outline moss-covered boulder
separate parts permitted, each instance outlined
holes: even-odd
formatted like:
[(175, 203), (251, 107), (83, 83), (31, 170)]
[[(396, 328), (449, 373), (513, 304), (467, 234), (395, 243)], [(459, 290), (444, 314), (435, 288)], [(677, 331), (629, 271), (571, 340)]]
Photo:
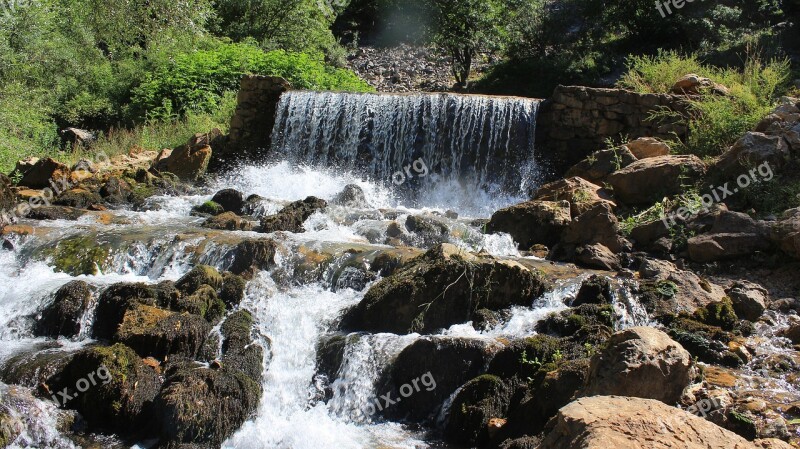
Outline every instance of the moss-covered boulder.
[(93, 328), (93, 336), (98, 339), (109, 340), (115, 335), (127, 311), (136, 305), (141, 304), (153, 306), (163, 305), (158, 298), (158, 294), (153, 287), (142, 283), (119, 283), (109, 287), (101, 293), (95, 313), (95, 322)]
[(231, 314), (223, 323), (221, 327), (222, 340), (223, 366), (243, 373), (260, 384), (263, 370), (264, 350), (259, 344), (254, 343), (253, 334), (254, 319), (248, 311), (241, 310)]
[(172, 304), (171, 309), (178, 312), (185, 312), (203, 317), (209, 322), (216, 324), (224, 316), (226, 309), (224, 302), (218, 297), (215, 289), (207, 285), (201, 285), (193, 294), (181, 297)]
[(523, 380), (534, 377), (539, 370), (543, 368), (550, 370), (556, 369), (556, 363), (568, 359), (578, 358), (582, 355), (568, 339), (541, 334), (513, 341), (497, 353), (489, 365), (487, 373), (498, 376), (505, 379), (516, 378)]
[(129, 309), (125, 314), (114, 339), (134, 349), (141, 357), (153, 357), (159, 360), (163, 360), (170, 355), (180, 355), (192, 358), (198, 358), (205, 343), (207, 337), (211, 331), (211, 325), (204, 319), (197, 315), (176, 313), (150, 306), (139, 304)]
[(139, 431), (149, 418), (152, 402), (159, 391), (160, 381), (155, 371), (144, 363), (134, 350), (122, 344), (116, 344), (109, 347), (95, 347), (81, 351), (57, 374), (48, 383), (52, 392), (65, 392), (67, 397), (59, 393), (56, 397), (62, 407), (79, 411), (92, 429), (113, 431), (123, 435)]
[(240, 276), (226, 271), (223, 275), (223, 283), (222, 287), (219, 291), (219, 297), (225, 304), (229, 308), (233, 308), (239, 305), (242, 301), (244, 299), (246, 287), (246, 280)]
[(104, 201), (101, 196), (96, 192), (81, 188), (76, 188), (67, 191), (58, 196), (53, 203), (57, 205), (71, 207), (81, 209), (87, 209), (91, 206), (100, 204)]
[(422, 422), (435, 415), (442, 403), (465, 382), (482, 374), (490, 358), (499, 349), (499, 345), (484, 340), (444, 337), (434, 337), (416, 341), (401, 352), (390, 369), (387, 386), (379, 391), (391, 392), (391, 397), (402, 400), (384, 407), (383, 414), (389, 419)]
[(717, 326), (725, 330), (730, 331), (734, 329), (738, 322), (738, 318), (730, 298), (725, 297), (722, 301), (710, 303), (706, 306), (695, 311), (694, 316), (698, 321), (711, 326)]
[(62, 272), (75, 276), (97, 274), (99, 270), (105, 266), (110, 253), (110, 247), (99, 242), (94, 237), (82, 235), (84, 236), (71, 237), (60, 240), (56, 245), (43, 250), (45, 256), (49, 258), (56, 270)]
[(301, 233), (305, 232), (303, 225), (306, 220), (317, 211), (324, 210), (327, 206), (327, 202), (318, 198), (312, 197), (308, 197), (307, 199), (295, 202), (287, 206), (275, 215), (266, 217), (261, 220), (261, 231), (265, 233), (271, 233), (281, 231), (296, 233)]
[(499, 377), (490, 375), (482, 375), (468, 382), (462, 387), (452, 403), (445, 427), (445, 438), (450, 442), (468, 447), (483, 446), (489, 441), (489, 433), (488, 428), (489, 420), (493, 418), (505, 418), (511, 402), (512, 389)]
[(99, 193), (104, 200), (110, 204), (117, 205), (127, 203), (132, 192), (132, 187), (128, 182), (118, 177), (110, 177), (100, 189)]
[(166, 382), (156, 401), (155, 414), (163, 444), (178, 446), (182, 444), (191, 445), (185, 447), (218, 447), (239, 428), (257, 409), (262, 392), (259, 384), (244, 373), (224, 367), (217, 370), (205, 369), (187, 361), (171, 363), (165, 371)]
[(55, 293), (53, 302), (43, 310), (36, 322), (34, 330), (37, 336), (56, 337), (60, 336), (73, 337), (80, 333), (82, 320), (92, 301), (92, 292), (90, 286), (84, 281), (72, 281), (63, 286)]
[(76, 351), (63, 350), (58, 343), (50, 342), (35, 345), (6, 359), (0, 367), (0, 381), (10, 385), (20, 385), (31, 388), (35, 388), (44, 383), (52, 376), (61, 370), (71, 359)]
[(192, 215), (206, 216), (210, 216), (214, 217), (225, 213), (225, 209), (219, 204), (213, 201), (208, 201), (198, 206), (195, 206), (192, 210)]
[(517, 263), (468, 253), (448, 244), (437, 246), (400, 269), (393, 275), (380, 281), (371, 287), (362, 301), (345, 315), (342, 325), (345, 329), (356, 331), (385, 332), (404, 334), (414, 332), (429, 334), (452, 325), (470, 321), (479, 309), (500, 310), (516, 305), (529, 305), (550, 287), (540, 273), (528, 269)]
[(673, 317), (665, 317), (661, 320), (667, 328), (667, 332), (672, 338), (683, 346), (693, 356), (703, 362), (731, 367), (737, 367), (742, 365), (746, 362), (738, 355), (729, 349), (729, 343), (735, 339), (734, 335), (717, 326), (712, 326), (697, 320), (696, 316), (687, 314), (681, 314)]
[(537, 324), (536, 330), (541, 333), (565, 337), (585, 337), (592, 341), (591, 335), (601, 336), (607, 338), (613, 332), (615, 316), (614, 307), (610, 304), (584, 304), (577, 307), (571, 308), (558, 313), (553, 313)]
[(198, 265), (178, 280), (175, 285), (178, 290), (185, 294), (190, 295), (196, 292), (201, 286), (206, 285), (212, 287), (215, 291), (223, 286), (223, 277), (215, 268), (207, 265)]
[(594, 275), (582, 283), (581, 287), (572, 305), (576, 307), (585, 304), (613, 304), (613, 299), (612, 286), (609, 278), (605, 276)]

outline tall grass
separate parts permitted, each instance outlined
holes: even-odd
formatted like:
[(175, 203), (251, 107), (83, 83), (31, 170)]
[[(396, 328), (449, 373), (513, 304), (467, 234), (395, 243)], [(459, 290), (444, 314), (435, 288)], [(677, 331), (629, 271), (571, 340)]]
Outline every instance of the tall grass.
[(723, 96), (707, 92), (700, 96), (687, 98), (690, 112), (690, 133), (688, 141), (683, 146), (682, 151), (704, 157), (712, 157), (721, 154), (743, 134), (754, 127), (774, 106), (777, 98), (786, 92), (791, 73), (790, 62), (786, 59), (762, 60), (756, 51), (748, 50), (741, 69), (715, 67), (701, 63), (695, 55), (684, 56), (676, 52), (661, 52), (655, 56), (633, 56), (628, 59), (629, 70), (618, 83), (620, 87), (643, 93), (668, 93), (677, 80), (690, 73), (705, 77), (728, 88), (730, 94)]

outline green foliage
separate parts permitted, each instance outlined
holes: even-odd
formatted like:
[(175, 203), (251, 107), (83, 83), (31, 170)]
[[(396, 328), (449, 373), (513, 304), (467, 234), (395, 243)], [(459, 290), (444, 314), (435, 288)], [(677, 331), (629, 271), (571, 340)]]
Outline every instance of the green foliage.
[(655, 287), (656, 291), (664, 297), (668, 298), (672, 298), (676, 296), (679, 292), (678, 286), (673, 282), (664, 280), (656, 283)]
[(738, 322), (738, 318), (734, 310), (730, 298), (725, 297), (720, 301), (711, 303), (706, 306), (695, 311), (694, 316), (697, 320), (707, 325), (713, 326), (717, 326), (724, 330), (731, 331), (735, 327)]
[[(754, 127), (772, 108), (777, 97), (786, 91), (791, 71), (789, 61), (778, 59), (763, 61), (756, 53), (750, 52), (742, 69), (720, 68), (702, 64), (696, 55), (683, 56), (676, 52), (661, 52), (655, 56), (633, 56), (628, 59), (629, 70), (618, 83), (620, 87), (644, 93), (667, 93), (678, 79), (687, 74), (692, 73), (709, 79), (728, 88), (728, 95), (719, 95), (709, 90), (698, 97), (688, 98), (690, 113), (690, 140), (679, 150), (700, 156), (715, 156), (722, 153), (743, 134)], [(655, 113), (654, 119), (670, 118), (670, 113)]]
[(132, 109), (136, 116), (144, 116), (153, 119), (171, 119), (182, 116), (188, 112), (207, 112), (213, 110), (225, 93), (238, 90), (241, 77), (246, 74), (257, 74), (284, 77), (297, 89), (369, 91), (370, 87), (350, 71), (332, 68), (319, 59), (303, 53), (290, 53), (280, 50), (266, 52), (250, 44), (223, 44), (214, 49), (179, 55), (173, 63), (147, 75), (141, 85), (133, 90)]

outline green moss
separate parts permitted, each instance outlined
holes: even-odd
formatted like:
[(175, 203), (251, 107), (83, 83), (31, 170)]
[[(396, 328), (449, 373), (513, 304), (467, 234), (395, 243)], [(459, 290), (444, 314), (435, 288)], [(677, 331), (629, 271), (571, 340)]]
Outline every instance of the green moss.
[(656, 283), (655, 288), (658, 293), (667, 298), (673, 298), (678, 294), (679, 290), (677, 284), (671, 281), (664, 280)]
[(738, 318), (733, 308), (730, 298), (727, 297), (720, 301), (711, 303), (706, 306), (695, 311), (694, 317), (706, 325), (717, 326), (728, 331), (732, 331), (738, 322)]
[(225, 212), (223, 207), (219, 204), (213, 201), (207, 201), (201, 205), (194, 208), (193, 212), (215, 216), (219, 215)]
[(63, 272), (74, 276), (85, 275), (93, 275), (98, 273), (99, 269), (103, 268), (110, 253), (110, 248), (98, 243), (95, 238), (87, 236), (79, 236), (62, 240), (55, 246), (44, 251), (45, 256), (52, 260), (52, 262), (57, 271)]

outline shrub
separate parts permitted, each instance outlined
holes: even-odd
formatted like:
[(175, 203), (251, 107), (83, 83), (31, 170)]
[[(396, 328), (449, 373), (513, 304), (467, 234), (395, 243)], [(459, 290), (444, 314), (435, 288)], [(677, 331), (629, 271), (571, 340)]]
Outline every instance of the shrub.
[(246, 74), (257, 74), (284, 77), (296, 88), (326, 90), (369, 91), (369, 85), (352, 72), (327, 66), (321, 58), (302, 53), (291, 53), (279, 50), (266, 52), (251, 44), (222, 44), (214, 49), (179, 55), (175, 58), (174, 63), (164, 66), (145, 76), (144, 82), (134, 90), (131, 108), (136, 118), (171, 119), (183, 116), (189, 111), (202, 112), (212, 111), (225, 93), (238, 90), (241, 77)]

